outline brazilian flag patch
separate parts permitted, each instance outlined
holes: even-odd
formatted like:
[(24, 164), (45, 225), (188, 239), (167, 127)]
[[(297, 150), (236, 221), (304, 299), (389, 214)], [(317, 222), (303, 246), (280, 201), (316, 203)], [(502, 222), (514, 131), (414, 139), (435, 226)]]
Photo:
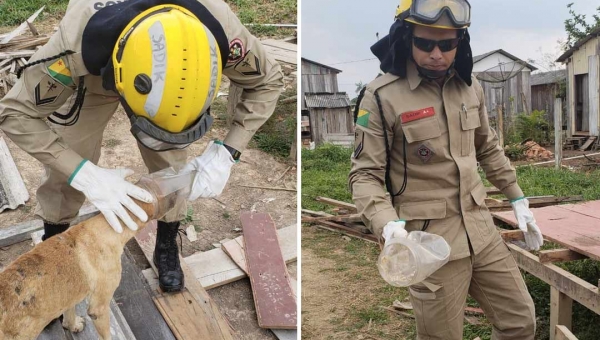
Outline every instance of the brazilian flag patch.
[(73, 81), (71, 75), (71, 73), (69, 69), (61, 58), (56, 61), (47, 67), (48, 72), (50, 76), (62, 84), (69, 87), (73, 85)]
[(364, 127), (368, 127), (369, 119), (371, 113), (369, 111), (361, 109), (358, 113), (357, 118), (356, 124)]

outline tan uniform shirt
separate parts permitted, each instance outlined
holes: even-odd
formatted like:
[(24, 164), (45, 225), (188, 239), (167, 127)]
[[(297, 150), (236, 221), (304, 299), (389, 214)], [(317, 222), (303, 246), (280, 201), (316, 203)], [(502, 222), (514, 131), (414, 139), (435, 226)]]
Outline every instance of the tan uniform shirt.
[[(485, 203), (486, 191), (478, 173), (478, 161), (485, 172), (489, 181), (501, 190), (510, 200), (524, 195), (517, 183), (515, 172), (500, 146), (495, 132), (490, 128), (482, 88), (474, 77), (472, 87), (467, 86), (458, 76), (449, 76), (442, 89), (436, 82), (421, 79), (413, 63), (409, 62), (406, 80), (390, 74), (382, 75), (368, 85), (361, 103), (356, 129), (355, 152), (353, 156), (349, 181), (356, 206), (366, 224), (379, 238), (386, 223), (399, 219), (407, 220), (407, 231), (420, 230), (430, 221), (426, 231), (443, 236), (451, 248), (451, 260), (469, 256), (469, 240), (475, 253), (479, 253), (492, 239), (495, 227)], [(402, 195), (395, 197), (394, 206), (386, 195), (384, 182), (386, 163), (384, 129), (375, 92), (379, 95), (391, 152), (390, 176), (394, 193), (401, 189), (404, 177), (404, 162), (403, 139), (406, 138), (406, 155), (407, 185)]]
[[(91, 75), (85, 67), (82, 58), (81, 48), (82, 33), (91, 17), (99, 10), (117, 2), (104, 0), (78, 0), (69, 2), (67, 11), (56, 32), (47, 44), (34, 54), (30, 62), (54, 56), (69, 49), (76, 53), (60, 58), (65, 62), (74, 84), (70, 86), (66, 86), (56, 80), (56, 76), (47, 69), (60, 59), (56, 59), (26, 69), (18, 82), (0, 102), (0, 128), (19, 146), (40, 161), (68, 177), (83, 159), (60, 140), (61, 139), (43, 120), (66, 103), (69, 98), (73, 99), (78, 77), (84, 76), (84, 82), (88, 92), (104, 95), (107, 102), (113, 102), (118, 100), (117, 94), (103, 89), (101, 77)], [(260, 126), (270, 117), (274, 110), (283, 85), (283, 75), (277, 62), (268, 55), (256, 37), (252, 36), (226, 4), (220, 0), (199, 0), (221, 24), (230, 43), (230, 55), (224, 73), (232, 82), (243, 89), (240, 102), (237, 106), (232, 126), (224, 142), (237, 150), (242, 151)]]

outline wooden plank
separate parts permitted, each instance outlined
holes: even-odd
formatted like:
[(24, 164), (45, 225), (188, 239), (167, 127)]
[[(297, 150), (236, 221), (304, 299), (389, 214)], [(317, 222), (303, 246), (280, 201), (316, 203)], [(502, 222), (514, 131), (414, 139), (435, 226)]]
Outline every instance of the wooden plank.
[(356, 206), (353, 204), (333, 199), (325, 197), (317, 197), (316, 200), (323, 203), (340, 207), (356, 212)]
[[(233, 330), (210, 297), (198, 281), (193, 279), (193, 274), (183, 259), (181, 259), (181, 267), (187, 279), (185, 288), (182, 292), (166, 294), (160, 293), (154, 299), (157, 306), (166, 321), (170, 326), (177, 339), (220, 339), (233, 340)], [(155, 270), (152, 259), (156, 236), (156, 221), (153, 220), (143, 229), (137, 233), (135, 238), (146, 257)]]
[[(134, 340), (136, 339), (123, 317), (113, 299), (110, 300), (110, 327), (112, 336), (116, 340)], [(80, 333), (72, 333), (67, 330), (63, 330), (68, 339), (79, 340), (94, 340), (99, 337), (92, 320), (87, 313), (88, 307), (87, 299), (76, 305), (76, 314), (84, 318), (85, 322), (85, 327)], [(39, 230), (32, 234), (31, 237), (35, 244), (38, 244), (42, 242), (43, 231)]]
[(19, 51), (5, 52), (0, 52), (0, 60), (8, 58), (13, 59), (13, 58), (30, 57), (35, 53), (35, 50), (23, 50)]
[(252, 288), (260, 328), (296, 329), (297, 325), (297, 317), (295, 296), (290, 286), (289, 275), (280, 248), (274, 223), (268, 214), (260, 213), (242, 212), (240, 216), (244, 237), (248, 271)]
[(554, 330), (555, 335), (556, 334), (554, 339), (557, 340), (578, 340), (571, 332), (567, 327), (561, 325), (557, 325)]
[(524, 241), (524, 237), (523, 232), (519, 229), (515, 230), (504, 230), (500, 231), (500, 235), (505, 242), (520, 241)]
[[(559, 244), (564, 247), (589, 257), (596, 260), (600, 260), (600, 230), (597, 226), (600, 218), (600, 201), (591, 201), (582, 204), (558, 206), (531, 209), (544, 238)], [(496, 218), (515, 227), (517, 224), (513, 211), (497, 212), (491, 214)]]
[[(576, 202), (583, 201), (583, 196), (579, 195), (574, 196), (556, 197), (528, 197), (529, 205), (530, 208), (547, 206), (556, 205), (567, 202)], [(487, 207), (491, 210), (512, 209), (511, 201), (505, 200), (499, 200), (488, 198), (486, 198), (485, 203)]]
[(585, 143), (581, 146), (579, 150), (582, 151), (584, 151), (591, 146), (596, 139), (596, 137), (594, 136), (590, 137), (588, 137)]
[(24, 22), (22, 24), (12, 31), (0, 41), (0, 44), (5, 44), (15, 37), (21, 34), (28, 26), (27, 22), (32, 23), (43, 10), (46, 6), (43, 6), (34, 13)]
[(600, 315), (600, 296), (598, 287), (594, 286), (561, 268), (553, 264), (542, 264), (538, 261), (537, 257), (513, 244), (507, 244), (519, 267), (550, 285), (555, 287), (567, 296), (583, 305), (594, 312)]
[[(223, 245), (222, 248), (216, 248), (206, 252), (198, 252), (184, 259), (192, 271), (194, 275), (205, 289), (209, 289), (221, 286), (241, 279), (248, 276), (224, 251)], [(279, 229), (278, 234), (280, 241), (283, 256), (286, 264), (297, 260), (297, 227), (294, 225), (285, 228)], [(239, 237), (235, 240), (242, 240), (244, 237)]]
[[(33, 232), (44, 229), (42, 220), (36, 219), (13, 225), (7, 228), (0, 229), (0, 247), (5, 247), (30, 239)], [(84, 220), (88, 219), (98, 214), (99, 212), (96, 207), (90, 204), (85, 204), (80, 210), (78, 216), (71, 225), (79, 223)]]
[[(555, 329), (557, 325), (561, 325), (569, 329), (571, 328), (572, 319), (571, 318), (572, 314), (572, 310), (573, 300), (559, 291), (556, 287), (551, 287), (550, 312), (550, 330)], [(555, 340), (555, 333), (550, 331), (550, 340)]]
[(263, 45), (264, 48), (266, 52), (279, 62), (284, 62), (289, 64), (296, 65), (297, 63), (297, 54), (296, 52), (271, 46), (266, 45), (268, 46)]
[(365, 234), (361, 232), (345, 226), (334, 222), (322, 221), (315, 225), (320, 228), (340, 233), (350, 236), (373, 242), (378, 243), (377, 237), (373, 234)]
[[(140, 271), (133, 262), (131, 256), (126, 248), (122, 258), (122, 275), (121, 282), (114, 295), (114, 301), (120, 306), (120, 310), (135, 337), (141, 340), (176, 340), (170, 329), (155, 305), (152, 296), (150, 288), (143, 278)], [(149, 270), (154, 274), (153, 269)]]
[[(277, 236), (281, 247), (280, 249), (284, 260), (286, 264), (295, 261), (297, 258), (297, 228), (295, 225), (277, 230)], [(222, 244), (222, 248), (231, 258), (247, 275), (248, 271), (245, 253), (243, 236), (240, 237)]]
[(555, 136), (555, 167), (557, 170), (561, 168), (562, 158), (563, 145), (562, 140), (562, 98), (555, 98), (554, 107), (554, 114)]
[(538, 254), (541, 263), (560, 262), (571, 261), (588, 258), (583, 255), (573, 251), (569, 249), (553, 249), (551, 250), (540, 250)]
[(310, 217), (304, 216), (301, 218), (301, 222), (312, 223), (318, 223), (322, 221), (341, 222), (351, 223), (362, 222), (361, 216), (357, 214), (349, 214), (347, 215), (335, 215), (323, 217)]
[(281, 48), (282, 49), (297, 52), (297, 44), (286, 42), (281, 40), (267, 39), (260, 42), (264, 45)]

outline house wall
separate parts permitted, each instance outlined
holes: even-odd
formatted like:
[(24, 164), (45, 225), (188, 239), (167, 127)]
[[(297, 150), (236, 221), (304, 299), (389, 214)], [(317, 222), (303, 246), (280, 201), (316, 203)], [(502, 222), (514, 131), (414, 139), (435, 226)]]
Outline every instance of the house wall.
[(310, 112), (313, 141), (318, 145), (326, 142), (330, 142), (348, 139), (342, 137), (353, 136), (353, 117), (349, 107), (345, 108), (325, 109), (319, 108), (311, 109)]
[[(337, 72), (328, 68), (313, 64), (303, 60), (301, 66), (301, 73), (302, 71), (301, 79), (302, 83), (301, 86), (302, 94), (309, 92), (315, 93), (316, 92), (325, 92), (332, 93), (339, 92), (338, 87)], [(301, 101), (302, 105), (302, 109), (306, 109), (305, 101), (303, 97)]]
[(600, 36), (592, 39), (583, 45), (576, 51), (573, 54), (571, 58), (574, 65), (574, 74), (577, 75), (581, 74), (585, 74), (589, 72), (589, 57), (591, 56), (600, 54), (599, 46)]
[(491, 69), (489, 68), (497, 67), (499, 63), (506, 63), (513, 62), (513, 59), (509, 58), (502, 54), (497, 52), (485, 58), (480, 60), (474, 64), (473, 72), (476, 73), (482, 72)]
[(589, 127), (590, 135), (595, 136), (599, 136), (599, 126), (600, 92), (600, 60), (598, 55), (593, 55), (588, 57), (589, 77), (589, 94), (588, 92), (589, 100)]
[[(503, 83), (492, 83), (481, 81), (480, 82), (484, 90), (486, 105), (489, 115), (493, 117), (497, 115), (498, 104), (503, 102), (504, 108), (504, 116), (508, 119), (518, 113), (531, 112), (532, 105), (530, 79), (531, 79), (531, 72), (527, 71), (522, 71), (516, 76)], [(504, 88), (504, 98), (500, 99), (502, 88)]]
[(532, 110), (545, 111), (548, 118), (548, 122), (553, 125), (554, 119), (554, 110), (555, 98), (559, 91), (560, 84), (554, 83), (551, 84), (545, 84), (533, 86), (531, 87), (531, 91), (532, 105), (531, 103)]

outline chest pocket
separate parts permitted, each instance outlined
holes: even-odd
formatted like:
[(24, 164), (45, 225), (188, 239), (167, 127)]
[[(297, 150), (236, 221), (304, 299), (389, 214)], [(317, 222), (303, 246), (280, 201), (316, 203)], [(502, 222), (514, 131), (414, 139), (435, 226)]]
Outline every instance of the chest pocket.
[(461, 128), (461, 156), (468, 156), (475, 151), (474, 144), (474, 139), (475, 129), (479, 128), (481, 125), (479, 114), (479, 104), (472, 105), (468, 105), (460, 112)]
[(437, 116), (436, 116), (426, 118), (402, 124), (401, 123), (402, 130), (408, 144), (406, 149), (407, 155), (407, 162), (415, 164), (432, 163), (439, 159), (442, 153), (439, 149), (440, 142), (436, 140), (442, 135)]

